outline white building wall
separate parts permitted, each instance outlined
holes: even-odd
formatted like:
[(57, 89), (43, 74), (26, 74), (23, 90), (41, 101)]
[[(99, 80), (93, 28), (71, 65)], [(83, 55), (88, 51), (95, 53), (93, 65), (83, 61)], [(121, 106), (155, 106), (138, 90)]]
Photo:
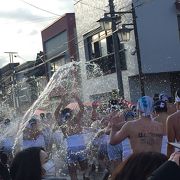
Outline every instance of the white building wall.
[[(86, 75), (85, 62), (86, 62), (84, 46), (83, 37), (83, 35), (99, 27), (99, 23), (95, 22), (97, 21), (102, 17), (104, 16), (104, 12), (103, 10), (107, 9), (108, 1), (109, 0), (103, 0), (99, 1), (95, 0), (90, 1), (88, 0), (83, 0), (83, 3), (78, 3), (75, 5), (76, 23), (78, 37), (79, 47), (79, 55), (80, 59), (82, 62), (82, 83), (84, 98), (85, 101), (88, 101), (90, 95), (103, 93), (107, 92), (111, 92), (113, 89), (117, 89), (117, 77), (116, 73), (97, 78), (91, 79), (88, 80)], [(133, 34), (132, 32), (131, 34), (131, 41), (126, 45), (125, 45), (127, 61), (127, 65), (128, 71), (123, 71), (122, 73), (126, 99), (130, 99), (129, 92), (129, 87), (128, 76), (134, 75), (138, 74), (136, 56), (132, 56), (130, 53), (135, 49)], [(115, 6), (116, 4), (116, 9), (118, 12), (121, 2), (116, 1)], [(125, 7), (127, 3), (131, 5), (130, 1), (126, 1), (126, 3), (121, 5)]]
[[(170, 71), (180, 71), (180, 66), (179, 60), (180, 56), (180, 48), (177, 25), (176, 11), (174, 5), (174, 0), (159, 0), (153, 1), (137, 0), (139, 1), (133, 0), (135, 3), (135, 7), (143, 2), (145, 3), (136, 9), (139, 38), (142, 64), (144, 72), (149, 73), (154, 73)], [(105, 92), (109, 92), (113, 89), (117, 89), (117, 79), (116, 74), (107, 75), (102, 77), (91, 79), (87, 79), (85, 67), (85, 62), (86, 62), (83, 37), (86, 33), (90, 32), (99, 27), (99, 23), (95, 22), (105, 15), (103, 10), (110, 11), (107, 10), (108, 0), (103, 0), (99, 1), (95, 0), (83, 0), (82, 3), (78, 3), (75, 5), (76, 23), (79, 46), (79, 57), (82, 64), (82, 83), (84, 100), (88, 101), (90, 95), (103, 93)], [(137, 78), (133, 81), (128, 78), (139, 74), (138, 73), (138, 67), (136, 54), (133, 53), (135, 49), (134, 35), (132, 31), (130, 42), (125, 44), (126, 54), (127, 70), (123, 71), (122, 72), (124, 91), (125, 98), (128, 100), (136, 100), (140, 95), (140, 89)], [(131, 9), (132, 0), (116, 0), (115, 3), (116, 11), (123, 11)], [(154, 88), (156, 83), (156, 92), (160, 92), (163, 88), (157, 84), (162, 80), (158, 78), (157, 80), (151, 79), (145, 84)], [(122, 17), (122, 22), (127, 23), (131, 23), (132, 19), (131, 15), (126, 15)], [(168, 94), (170, 91), (170, 83), (168, 79), (166, 84), (168, 88)], [(149, 92), (149, 88), (146, 88), (147, 94), (153, 94)]]

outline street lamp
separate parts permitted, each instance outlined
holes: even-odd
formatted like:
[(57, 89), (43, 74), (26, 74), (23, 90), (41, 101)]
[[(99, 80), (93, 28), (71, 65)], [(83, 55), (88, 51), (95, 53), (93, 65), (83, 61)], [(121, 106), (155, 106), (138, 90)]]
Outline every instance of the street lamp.
[[(136, 20), (136, 16), (133, 4), (132, 5), (132, 10), (130, 11), (119, 12), (115, 12), (114, 7), (114, 0), (109, 0), (109, 2), (110, 12), (103, 15), (105, 16), (96, 22), (99, 22), (102, 29), (105, 30), (112, 30), (113, 43), (114, 49), (114, 53), (116, 68), (118, 84), (118, 87), (119, 91), (123, 91), (122, 73), (121, 70), (121, 64), (119, 56), (119, 52), (117, 36), (118, 36), (120, 42), (126, 42), (130, 40), (130, 33), (133, 29), (134, 31), (135, 38), (137, 57), (139, 73), (139, 79), (140, 83), (141, 95), (143, 96), (145, 95), (144, 84), (144, 76), (142, 72), (141, 62), (141, 58), (139, 46), (139, 42), (137, 29)], [(121, 15), (125, 15), (123, 14), (132, 14), (133, 19), (133, 23), (131, 24), (122, 24), (120, 29), (117, 29), (117, 20), (121, 19)], [(134, 29), (125, 27), (127, 26), (132, 26), (133, 25)], [(123, 92), (121, 92), (122, 97), (123, 96)], [(119, 24), (122, 22), (120, 21), (118, 24)]]
[(122, 29), (121, 27), (117, 32), (118, 32), (118, 35), (120, 42), (128, 42), (130, 39), (130, 33), (133, 29), (132, 28), (128, 28), (124, 25), (122, 25)]
[[(130, 32), (134, 29), (130, 28), (127, 28), (126, 25), (134, 25), (132, 24), (123, 24), (122, 27), (115, 32), (114, 33), (118, 32), (117, 33), (118, 37), (121, 43), (122, 42), (128, 42), (130, 39)], [(101, 29), (102, 29), (106, 31), (111, 30), (112, 28), (112, 18), (108, 16), (107, 15), (106, 13), (104, 17), (99, 19), (100, 20), (96, 21), (100, 23)]]
[(99, 22), (100, 25), (102, 30), (106, 30), (105, 31), (113, 29), (112, 28), (112, 18), (108, 16), (105, 14), (105, 16), (99, 19), (97, 22)]

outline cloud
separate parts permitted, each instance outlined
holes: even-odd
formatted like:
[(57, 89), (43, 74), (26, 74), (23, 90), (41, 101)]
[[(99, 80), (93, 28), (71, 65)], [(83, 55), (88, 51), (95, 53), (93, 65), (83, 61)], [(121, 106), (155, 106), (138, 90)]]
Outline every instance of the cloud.
[(60, 9), (62, 13), (73, 12), (74, 12), (74, 8), (73, 3), (72, 1), (67, 2), (67, 0), (62, 0), (61, 3), (56, 3), (59, 4), (58, 8)]
[(37, 30), (33, 30), (28, 34), (31, 36), (37, 35), (38, 33), (38, 31)]
[(13, 11), (7, 12), (9, 11), (1, 11), (0, 14), (0, 18), (9, 19), (9, 20), (24, 21), (29, 21), (31, 22), (35, 20), (36, 19), (44, 18), (44, 16), (39, 16), (34, 14), (30, 11), (26, 9), (19, 8)]
[(17, 34), (22, 34), (23, 32), (23, 30), (22, 29), (18, 29), (17, 32)]
[(0, 68), (1, 68), (10, 62), (8, 61), (10, 60), (8, 60), (1, 56), (0, 59)]

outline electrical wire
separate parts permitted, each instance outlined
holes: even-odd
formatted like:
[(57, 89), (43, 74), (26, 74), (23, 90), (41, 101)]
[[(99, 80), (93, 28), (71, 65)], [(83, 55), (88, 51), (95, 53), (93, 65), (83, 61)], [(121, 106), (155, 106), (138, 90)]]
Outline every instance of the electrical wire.
[(51, 14), (55, 15), (59, 17), (60, 17), (62, 16), (58, 14), (50, 11), (48, 10), (43, 9), (35, 5), (23, 0), (18, 0), (25, 3), (25, 4), (29, 4), (28, 5), (33, 7), (37, 9), (45, 12)]
[[(14, 23), (18, 24), (22, 24), (21, 23), (27, 24), (31, 24), (43, 22), (48, 21), (56, 20), (58, 18), (56, 17), (43, 17), (45, 18), (40, 18), (28, 20), (21, 21), (23, 20), (16, 22)], [(4, 25), (9, 25), (9, 22), (5, 22), (3, 23), (4, 22), (0, 23)]]
[[(68, 51), (70, 50), (68, 49), (66, 49), (66, 50), (51, 58), (46, 60), (46, 61), (39, 64), (33, 67), (26, 69), (22, 71), (14, 73), (17, 74), (27, 72), (43, 65), (49, 62), (55, 58), (62, 55)], [(100, 58), (95, 58), (90, 61), (90, 62), (95, 61), (102, 58), (103, 57), (98, 57)], [(79, 44), (85, 40), (83, 39), (76, 44)], [(83, 45), (79, 47), (79, 49), (84, 48), (84, 45)], [(114, 30), (116, 31), (112, 32), (112, 34), (117, 32), (119, 30)], [(113, 54), (115, 53), (111, 53), (106, 56), (108, 56), (112, 54)], [(77, 52), (74, 54), (76, 55), (79, 53)], [(102, 36), (106, 35), (104, 34), (100, 35)], [(124, 51), (124, 49), (120, 50), (123, 51)]]
[(75, 5), (82, 1), (83, 0), (76, 0), (78, 1), (73, 0), (75, 1), (74, 5)]
[[(49, 53), (53, 53), (57, 50), (61, 48), (66, 44), (71, 42), (78, 38), (78, 36), (75, 37), (70, 40), (66, 42), (65, 42), (59, 46), (56, 47), (56, 49), (54, 49), (48, 52)], [(68, 49), (66, 49), (66, 50), (55, 56), (51, 57), (51, 58), (46, 60), (46, 62), (40, 64), (33, 67), (32, 68), (32, 69), (40, 66), (50, 61), (56, 57), (62, 55), (68, 51), (70, 50)], [(84, 31), (79, 33), (81, 36), (83, 33), (87, 33), (87, 30)], [(80, 43), (83, 42), (83, 38), (81, 41), (77, 42), (78, 45)], [(46, 54), (48, 53), (44, 54), (42, 55), (44, 56), (48, 55)], [(94, 24), (92, 28), (95, 28)], [(37, 61), (35, 60), (30, 60), (33, 61)], [(75, 53), (76, 55), (78, 54), (76, 53)], [(27, 71), (29, 70), (28, 68)]]
[(86, 3), (82, 2), (82, 0), (77, 1), (74, 5), (76, 5), (78, 3), (88, 6), (93, 8), (104, 12), (105, 10), (101, 8), (96, 7)]
[[(40, 67), (40, 66), (45, 64), (49, 62), (56, 57), (62, 55), (68, 51), (70, 49), (66, 49), (66, 50), (57, 55), (56, 56), (46, 60), (46, 61), (42, 63), (31, 68), (25, 69), (24, 71), (18, 72), (16, 73), (28, 72), (26, 71), (32, 70), (38, 67)], [(74, 40), (74, 39), (78, 39), (78, 36), (75, 37), (69, 41), (66, 42), (60, 46), (55, 49), (55, 50), (61, 48), (61, 47), (70, 42)], [(148, 0), (145, 2), (144, 2), (139, 5), (134, 7), (135, 8), (139, 7), (147, 3), (148, 2), (150, 1)], [(79, 44), (85, 40), (83, 38), (82, 40), (77, 42), (77, 44)], [(79, 49), (84, 48), (84, 44), (83, 46), (79, 47)], [(82, 36), (83, 33), (81, 31), (80, 35)], [(48, 55), (47, 54), (47, 53), (43, 55), (44, 56)], [(112, 33), (112, 34), (116, 32), (117, 30), (113, 32)], [(48, 53), (52, 52), (51, 53), (54, 51), (54, 50), (53, 50)], [(92, 59), (92, 61), (95, 60), (97, 59)], [(77, 54), (76, 52), (75, 54)], [(86, 31), (87, 33), (87, 30)]]

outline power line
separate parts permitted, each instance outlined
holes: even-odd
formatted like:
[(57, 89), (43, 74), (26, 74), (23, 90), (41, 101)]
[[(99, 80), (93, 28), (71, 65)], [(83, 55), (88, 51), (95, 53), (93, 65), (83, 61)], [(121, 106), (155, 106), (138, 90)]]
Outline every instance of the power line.
[[(23, 71), (22, 71), (18, 73), (26, 72), (30, 70), (32, 70), (40, 66), (49, 62), (53, 59), (57, 57), (58, 56), (62, 55), (70, 49), (66, 49), (66, 50), (62, 52), (57, 55), (52, 57), (53, 58), (48, 59), (44, 62), (31, 68), (29, 68)], [(51, 52), (55, 51), (63, 46), (68, 43), (72, 41), (73, 41), (73, 40), (78, 38), (78, 35), (77, 36), (73, 38), (69, 41), (68, 41), (63, 44), (59, 46), (55, 49), (54, 49), (48, 53), (53, 53)], [(148, 2), (150, 1), (148, 0), (146, 1), (141, 4), (134, 7), (134, 8), (138, 8), (138, 7), (142, 6)], [(77, 42), (77, 44), (78, 44), (84, 41), (84, 39), (81, 39), (83, 40)], [(79, 49), (84, 47), (84, 45), (80, 47), (79, 48)], [(78, 34), (80, 34), (81, 35), (84, 33), (82, 32)], [(112, 34), (116, 32), (115, 30), (113, 33), (112, 31)], [(47, 53), (43, 55), (43, 56), (47, 55)], [(87, 33), (87, 31), (84, 32)], [(76, 52), (75, 54), (77, 54)], [(97, 60), (96, 58), (95, 60)]]
[[(67, 49), (65, 50), (59, 54), (50, 58), (51, 59), (48, 59), (43, 63), (37, 65), (31, 68), (29, 68), (23, 71), (19, 72), (20, 73), (28, 71), (36, 68), (51, 61), (53, 59), (57, 57), (58, 56), (62, 55), (68, 51), (70, 49)], [(54, 49), (48, 52), (49, 53), (52, 53), (57, 50), (61, 48), (66, 44), (69, 43), (74, 40), (78, 38), (78, 36), (75, 37), (68, 41), (63, 44), (61, 44), (61, 45), (56, 47), (56, 49)], [(80, 35), (84, 33), (82, 32), (86, 33), (88, 31), (84, 31), (79, 33)], [(83, 42), (83, 38), (81, 41), (77, 42), (78, 45), (80, 43)], [(43, 56), (45, 56), (48, 54), (46, 53), (47, 54), (43, 54)], [(95, 28), (93, 27), (95, 26), (91, 27), (91, 28)], [(31, 61), (35, 61), (37, 60), (33, 60)], [(81, 48), (84, 47), (83, 45)], [(76, 52), (75, 54), (77, 54)]]
[(35, 8), (48, 13), (51, 14), (58, 16), (62, 16), (60, 15), (55, 13), (41, 8), (35, 5), (23, 0), (19, 0), (19, 1), (24, 2), (24, 3), (29, 5)]
[[(23, 20), (16, 22), (16, 24), (19, 23), (24, 23), (28, 24), (37, 23), (41, 22), (54, 20), (58, 18), (54, 16), (50, 17), (39, 18), (35, 19), (27, 20), (21, 21)], [(0, 23), (4, 25), (8, 24), (9, 26), (9, 22), (3, 22), (5, 23)]]
[(73, 0), (75, 1), (74, 5), (75, 5), (82, 1), (83, 0), (76, 0), (78, 1)]
[[(30, 68), (24, 70), (19, 72), (15, 73), (16, 74), (27, 72), (30, 70), (32, 70), (45, 64), (49, 62), (55, 58), (62, 55), (68, 51), (70, 49), (67, 49), (57, 55), (52, 57), (53, 58), (48, 59), (44, 62), (42, 62), (42, 63)], [(98, 57), (100, 58), (95, 58), (91, 60), (91, 62), (102, 58), (103, 57)], [(80, 42), (79, 40), (77, 44), (79, 44), (85, 40), (83, 38)], [(80, 48), (79, 46), (79, 49), (84, 48), (84, 46), (83, 44)], [(111, 34), (116, 33), (117, 29), (116, 31), (112, 32), (113, 33)], [(63, 44), (63, 45), (69, 42), (70, 41), (66, 42)], [(78, 53), (79, 52), (74, 53), (77, 55)], [(107, 56), (111, 55), (112, 54), (108, 54)], [(102, 36), (105, 34), (100, 35)]]
[(78, 3), (91, 7), (101, 11), (106, 11), (104, 9), (96, 7), (86, 3), (82, 2), (82, 0), (77, 1), (74, 5), (76, 5)]

